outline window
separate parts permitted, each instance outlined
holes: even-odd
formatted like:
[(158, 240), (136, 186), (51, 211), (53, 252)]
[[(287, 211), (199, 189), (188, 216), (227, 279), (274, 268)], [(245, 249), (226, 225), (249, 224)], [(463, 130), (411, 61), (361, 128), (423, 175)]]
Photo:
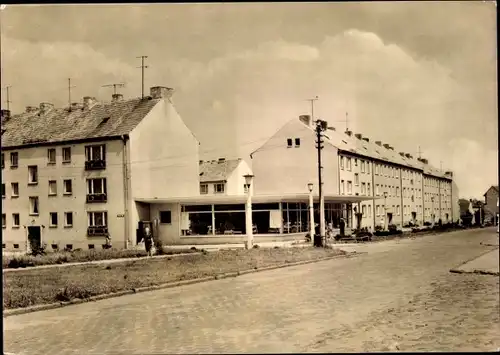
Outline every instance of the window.
[(347, 167), (346, 167), (348, 171), (351, 171), (352, 168), (351, 163), (351, 158), (347, 158)]
[(39, 202), (38, 197), (29, 197), (30, 207), (30, 215), (38, 215), (39, 213)]
[(92, 195), (102, 194), (106, 194), (107, 190), (106, 178), (97, 178), (93, 179), (87, 179), (87, 194)]
[(399, 188), (400, 187), (396, 187), (396, 196), (399, 197), (400, 197)]
[(354, 165), (357, 166), (358, 166), (358, 161), (355, 157), (354, 161)]
[(2, 227), (5, 228), (6, 228), (6, 214), (2, 214)]
[(160, 223), (163, 224), (171, 224), (171, 211), (160, 211)]
[(361, 172), (364, 173), (365, 173), (365, 163), (362, 159), (361, 161)]
[(218, 184), (214, 184), (214, 189), (215, 193), (224, 193), (225, 187), (224, 183), (216, 183)]
[(344, 169), (344, 158), (342, 155), (340, 158), (340, 167), (343, 171)]
[(66, 248), (65, 249), (69, 251), (73, 249), (73, 245), (71, 244), (66, 244)]
[(355, 185), (358, 186), (359, 184), (359, 177), (358, 173), (355, 173), (354, 175)]
[(50, 227), (57, 227), (58, 223), (58, 216), (57, 212), (51, 212), (50, 215)]
[(52, 196), (57, 195), (57, 181), (55, 180), (50, 180), (49, 183), (49, 193), (48, 191), (49, 196)]
[(52, 249), (54, 250), (58, 250), (59, 248), (57, 244), (51, 244)]
[(380, 205), (376, 205), (376, 215), (379, 216), (380, 214)]
[(368, 212), (367, 216), (370, 217), (371, 217), (371, 213), (372, 209), (371, 210), (371, 206), (369, 203), (368, 208)]
[(341, 182), (340, 189), (341, 189), (340, 193), (343, 195), (345, 192), (345, 187), (344, 180), (341, 180)]
[(4, 183), (2, 183), (2, 198), (5, 198), (6, 194), (6, 188)]
[(94, 244), (88, 244), (88, 249), (94, 249), (95, 248)]
[(14, 198), (19, 196), (19, 185), (16, 181), (16, 183), (11, 183), (11, 197), (13, 197)]
[(369, 183), (367, 183), (367, 195), (370, 196), (371, 196), (371, 184)]
[(71, 161), (71, 148), (69, 147), (66, 147), (62, 148), (62, 162), (65, 163), (70, 163)]
[(20, 214), (18, 213), (13, 213), (12, 215), (13, 223), (13, 227), (19, 228), (20, 224)]
[(361, 193), (362, 195), (366, 195), (366, 183), (363, 182), (361, 185)]
[(14, 249), (19, 249), (19, 244), (13, 244)]
[(376, 196), (379, 196), (380, 194), (380, 189), (379, 184), (376, 184), (376, 188), (375, 192)]
[(37, 166), (28, 166), (28, 170), (29, 176), (28, 183), (31, 184), (37, 184), (38, 182), (38, 170)]
[(65, 179), (64, 181), (63, 179), (64, 191), (63, 193), (66, 195), (71, 195), (72, 193), (72, 180), (70, 179)]
[(366, 216), (366, 205), (363, 205), (362, 208), (362, 212), (363, 216)]
[(352, 194), (352, 183), (351, 181), (347, 181), (347, 192), (348, 194)]
[(295, 138), (295, 147), (300, 147), (300, 138)]
[(86, 146), (85, 148), (86, 156), (86, 161), (106, 160), (105, 159), (105, 145), (94, 145), (90, 146)]
[(55, 164), (56, 162), (56, 149), (52, 148), (49, 148), (48, 151), (48, 164)]
[(65, 212), (65, 227), (72, 227), (73, 223), (73, 213), (71, 212)]
[(18, 154), (17, 152), (14, 152), (10, 153), (10, 163), (11, 168), (17, 168), (18, 166)]
[(366, 172), (369, 173), (370, 173), (370, 162), (366, 162)]
[(4, 243), (2, 243), (2, 248), (5, 249), (6, 248), (6, 244)]
[(107, 225), (107, 212), (88, 212), (88, 226), (91, 227), (106, 227)]
[(290, 148), (292, 147), (293, 141), (291, 138), (288, 138), (287, 141), (287, 147)]
[(4, 169), (5, 161), (5, 157), (4, 153), (1, 153), (1, 168)]
[(201, 184), (200, 187), (200, 194), (207, 194), (208, 192), (208, 185), (206, 184)]

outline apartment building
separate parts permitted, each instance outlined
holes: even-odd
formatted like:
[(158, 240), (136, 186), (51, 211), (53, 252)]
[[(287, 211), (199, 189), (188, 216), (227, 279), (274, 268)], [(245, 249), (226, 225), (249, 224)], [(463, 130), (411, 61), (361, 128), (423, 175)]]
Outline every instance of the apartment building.
[(244, 176), (253, 173), (247, 163), (242, 158), (226, 160), (225, 158), (220, 158), (217, 160), (206, 161), (200, 160), (199, 164), (200, 176), (200, 195), (210, 195), (214, 194), (221, 195), (242, 195), (247, 193), (248, 189), (246, 185)]
[[(148, 97), (126, 100), (119, 94), (114, 94), (111, 103), (102, 103), (90, 97), (84, 97), (83, 104), (73, 104), (69, 107), (57, 108), (47, 102), (35, 107), (27, 107), (25, 112), (11, 116), (10, 111), (2, 110), (2, 215), (3, 225), (2, 238), (3, 248), (9, 250), (28, 250), (44, 243), (50, 249), (99, 249), (110, 239), (113, 247), (126, 248), (136, 243), (138, 221), (151, 218), (149, 207), (135, 200), (143, 198), (155, 198), (159, 193), (174, 196), (199, 194), (198, 142), (176, 111), (172, 101), (173, 90), (165, 87), (152, 87)], [(165, 213), (158, 217), (161, 223), (171, 223), (171, 216)]]

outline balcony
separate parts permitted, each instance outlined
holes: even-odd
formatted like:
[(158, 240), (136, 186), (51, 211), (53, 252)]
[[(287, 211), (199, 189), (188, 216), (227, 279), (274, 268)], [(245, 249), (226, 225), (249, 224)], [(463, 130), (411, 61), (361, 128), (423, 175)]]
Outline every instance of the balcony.
[(97, 193), (99, 194), (88, 194), (86, 197), (86, 202), (89, 203), (100, 203), (107, 202), (107, 194), (101, 193)]
[(104, 226), (91, 226), (90, 228), (89, 226), (87, 232), (88, 236), (107, 236), (108, 234), (108, 228)]
[(97, 159), (99, 160), (94, 160), (86, 161), (85, 164), (85, 170), (101, 170), (106, 168), (106, 161), (102, 159)]

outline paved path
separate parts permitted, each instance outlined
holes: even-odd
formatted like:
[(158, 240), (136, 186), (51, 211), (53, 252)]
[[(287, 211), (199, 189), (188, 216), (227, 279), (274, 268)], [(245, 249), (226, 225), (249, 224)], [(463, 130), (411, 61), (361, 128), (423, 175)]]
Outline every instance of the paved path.
[(394, 242), (381, 243), (359, 258), (341, 259), (258, 273), (234, 278), (110, 299), (92, 303), (4, 318), (4, 350), (16, 354), (111, 354), (289, 352), (358, 352), (395, 350), (410, 351), (486, 351), (500, 348), (498, 277), (472, 274), (451, 274), (449, 270), (493, 248), (479, 244), (499, 242), (496, 230), (483, 229), (474, 231), (463, 231)]

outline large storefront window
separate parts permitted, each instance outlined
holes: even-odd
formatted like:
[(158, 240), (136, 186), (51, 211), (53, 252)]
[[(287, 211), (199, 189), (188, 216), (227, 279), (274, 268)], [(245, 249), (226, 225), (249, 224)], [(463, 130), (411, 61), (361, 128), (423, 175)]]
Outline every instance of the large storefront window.
[(196, 205), (194, 206), (182, 206), (181, 219), (181, 235), (209, 235), (213, 234), (212, 229), (212, 205)]
[(282, 203), (282, 211), (283, 229), (283, 233), (294, 233), (309, 232), (309, 209), (306, 203), (286, 203)]
[(232, 204), (230, 205), (214, 205), (215, 223), (215, 235), (238, 235), (245, 234), (245, 204)]
[(263, 203), (261, 204), (253, 204), (252, 207), (253, 211), (252, 214), (252, 218), (254, 226), (254, 234), (277, 234), (281, 233), (282, 224), (282, 220), (279, 205), (279, 203)]

